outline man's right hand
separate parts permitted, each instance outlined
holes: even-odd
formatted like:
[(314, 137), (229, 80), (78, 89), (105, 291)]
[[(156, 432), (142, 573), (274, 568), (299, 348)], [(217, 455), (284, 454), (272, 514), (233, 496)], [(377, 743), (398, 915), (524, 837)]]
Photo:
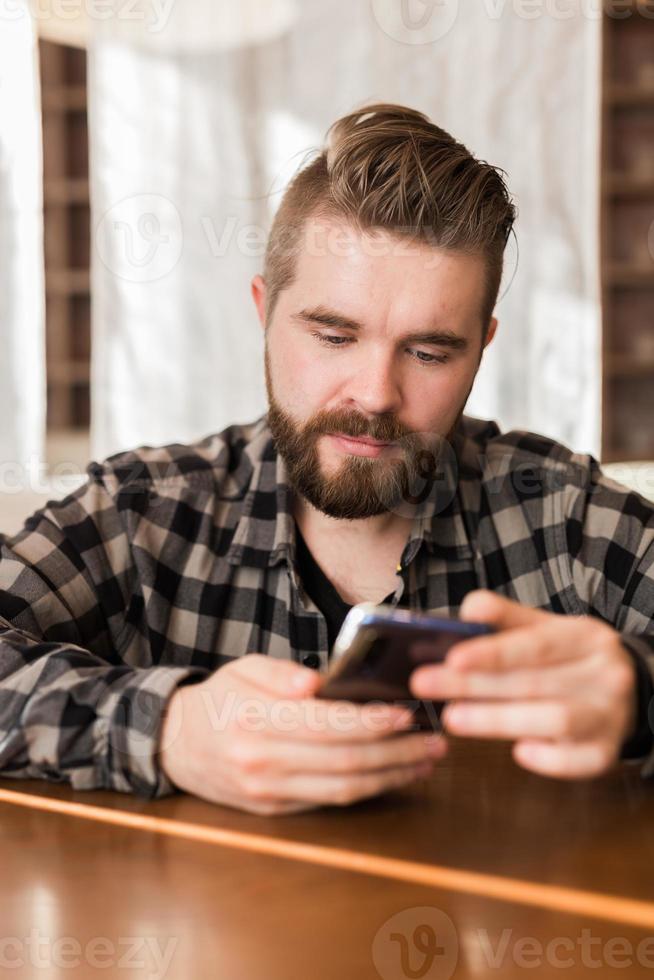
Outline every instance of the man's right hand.
[(169, 701), (160, 733), (159, 752), (163, 770), (176, 787), (213, 802), (264, 815), (300, 812), (328, 804), (347, 805), (412, 782), (431, 773), (434, 761), (443, 757), (447, 749), (445, 738), (438, 736), (429, 744), (425, 732), (411, 732), (411, 711), (400, 706), (375, 703), (363, 705), (314, 698), (322, 677), (309, 668), (257, 654), (248, 654), (219, 669), (202, 682), (179, 687)]

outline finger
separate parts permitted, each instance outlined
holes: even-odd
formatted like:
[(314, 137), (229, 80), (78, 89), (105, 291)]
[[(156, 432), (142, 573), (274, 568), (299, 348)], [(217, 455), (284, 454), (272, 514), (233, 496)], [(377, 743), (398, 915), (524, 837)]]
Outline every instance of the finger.
[(319, 808), (319, 804), (314, 802), (310, 803), (304, 802), (295, 803), (282, 800), (277, 802), (270, 803), (254, 804), (251, 812), (263, 816), (279, 816), (299, 814), (313, 811)]
[(430, 739), (422, 733), (396, 736), (370, 744), (350, 743), (334, 745), (302, 743), (295, 739), (287, 741), (266, 739), (263, 744), (261, 738), (243, 739), (229, 748), (229, 759), (239, 772), (260, 773), (282, 777), (287, 774), (300, 773), (316, 775), (334, 773), (361, 773), (404, 766), (414, 766), (420, 763), (443, 758), (447, 750), (446, 739), (442, 734)]
[(196, 795), (212, 803), (263, 816), (288, 815), (315, 810), (320, 804), (304, 801), (291, 801), (275, 798), (270, 798), (263, 800), (247, 800), (237, 790), (228, 790), (222, 781), (218, 787), (213, 787), (209, 781), (203, 788), (196, 791)]
[(253, 653), (241, 657), (227, 668), (233, 676), (248, 684), (252, 684), (264, 691), (288, 698), (298, 698), (310, 696), (320, 687), (321, 675), (313, 669), (305, 667), (291, 661), (281, 660), (265, 655)]
[(255, 778), (248, 787), (247, 796), (264, 802), (267, 798), (308, 801), (326, 805), (345, 806), (409, 784), (430, 774), (434, 764), (424, 762), (414, 766), (404, 766), (358, 774), (292, 774), (282, 780)]
[[(314, 698), (324, 678), (314, 670), (286, 661), (277, 660), (260, 654), (248, 654), (229, 666), (231, 691), (240, 690), (241, 695), (252, 700), (253, 693), (261, 692), (263, 709), (281, 718), (285, 713), (294, 731), (301, 722), (300, 718), (295, 724), (288, 714), (289, 709), (288, 700), (296, 700), (300, 711), (308, 723), (301, 729), (303, 737), (311, 737), (307, 726), (312, 719), (316, 730), (336, 739), (350, 734), (352, 738), (365, 739), (407, 728), (412, 724), (413, 710), (402, 705), (376, 701), (362, 705), (351, 702)], [(273, 707), (270, 702), (270, 695), (278, 695), (278, 703)], [(329, 720), (326, 724), (319, 721), (323, 717)], [(219, 678), (220, 670), (213, 676)]]
[(588, 668), (586, 661), (574, 661), (568, 664), (523, 670), (498, 672), (464, 671), (451, 669), (446, 665), (423, 671), (410, 680), (411, 690), (417, 697), (434, 699), (438, 701), (488, 699), (514, 700), (519, 699), (555, 699), (579, 697), (580, 687), (586, 682), (596, 681), (596, 685), (604, 689), (603, 679), (597, 678)]
[(516, 762), (524, 768), (540, 774), (569, 779), (593, 777), (602, 774), (612, 767), (617, 757), (616, 749), (612, 744), (604, 740), (587, 741), (562, 745), (554, 743), (524, 740), (516, 743), (511, 751)]
[(606, 712), (591, 704), (564, 701), (534, 702), (527, 701), (497, 704), (489, 703), (476, 704), (468, 702), (455, 702), (445, 707), (442, 718), (446, 731), (456, 735), (480, 738), (541, 738), (583, 740), (606, 731), (608, 726)]
[(488, 590), (473, 590), (466, 595), (459, 610), (459, 616), (463, 621), (485, 623), (499, 629), (508, 629), (537, 623), (546, 619), (553, 614), (527, 606)]
[(287, 739), (290, 734), (294, 741), (315, 743), (372, 742), (402, 732), (406, 735), (414, 723), (414, 709), (378, 701), (361, 704), (343, 700), (330, 700), (319, 698), (310, 698), (296, 701), (279, 699), (269, 703), (269, 723), (266, 730), (269, 737)]
[(585, 618), (555, 616), (537, 624), (505, 631), (493, 636), (475, 638), (453, 646), (448, 653), (445, 662), (451, 669), (462, 670), (505, 671), (519, 668), (543, 666), (577, 660), (591, 650), (600, 641), (594, 625)]
[(411, 729), (415, 725), (413, 708), (402, 703), (395, 704), (379, 701), (373, 701), (362, 704), (341, 700), (331, 700), (313, 697), (299, 699), (271, 695), (269, 691), (260, 688), (230, 668), (229, 688), (225, 693), (223, 681), (213, 689), (205, 689), (198, 709), (210, 711), (210, 725), (222, 732), (228, 731), (234, 741), (241, 733), (265, 731), (268, 738), (295, 739), (316, 742), (372, 741)]

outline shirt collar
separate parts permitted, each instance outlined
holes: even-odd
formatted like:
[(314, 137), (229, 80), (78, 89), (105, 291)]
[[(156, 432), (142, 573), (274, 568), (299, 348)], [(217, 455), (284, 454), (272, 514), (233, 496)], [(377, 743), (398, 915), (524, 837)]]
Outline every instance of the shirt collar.
[(229, 563), (262, 568), (273, 565), (287, 556), (291, 557), (294, 546), (294, 524), (291, 509), (291, 495), (283, 460), (276, 451), (267, 421), (264, 415), (255, 425), (251, 438), (245, 445), (233, 476), (234, 505), (240, 512), (230, 546), (225, 557)]
[[(226, 559), (230, 563), (262, 568), (273, 566), (286, 559), (292, 568), (295, 554), (295, 524), (292, 512), (292, 494), (284, 461), (277, 452), (265, 416), (255, 424), (252, 436), (246, 445), (232, 478), (240, 513)], [(465, 558), (473, 555), (468, 517), (471, 513), (475, 526), (478, 519), (481, 472), (474, 440), (467, 431), (467, 418), (462, 416), (455, 429), (452, 441), (454, 464), (449, 466), (442, 488), (442, 505), (433, 516), (415, 516), (401, 560), (402, 567), (406, 567), (414, 560), (423, 542), (430, 553), (445, 558)]]

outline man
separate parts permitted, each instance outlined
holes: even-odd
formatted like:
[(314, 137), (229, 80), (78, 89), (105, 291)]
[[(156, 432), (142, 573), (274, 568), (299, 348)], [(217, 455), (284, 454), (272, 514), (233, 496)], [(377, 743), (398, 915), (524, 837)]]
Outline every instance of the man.
[(654, 769), (654, 751), (647, 718), (654, 661), (654, 519), (645, 500), (603, 477), (595, 460), (528, 432), (508, 432), (462, 414), (485, 348), (492, 341), (504, 248), (516, 215), (500, 174), (414, 110), (381, 104), (352, 114), (331, 127), (327, 149), (294, 178), (275, 217), (263, 271), (251, 285), (266, 344), (267, 417), (184, 446), (144, 447), (89, 465), (86, 486), (28, 519), (22, 532), (3, 543), (0, 565), (0, 769), (4, 775), (66, 780), (77, 788), (109, 788), (157, 797), (179, 788), (210, 800), (257, 813), (280, 814), (371, 797), (427, 774), (447, 750), (446, 737), (415, 732), (407, 706), (328, 702), (315, 697), (335, 635), (350, 604), (368, 599), (494, 625), (495, 634), (454, 647), (444, 664), (418, 668), (410, 678), (413, 695), (449, 701), (443, 716), (445, 733), (512, 740), (515, 761), (534, 772), (562, 778), (595, 776), (623, 759), (639, 760), (645, 776)]

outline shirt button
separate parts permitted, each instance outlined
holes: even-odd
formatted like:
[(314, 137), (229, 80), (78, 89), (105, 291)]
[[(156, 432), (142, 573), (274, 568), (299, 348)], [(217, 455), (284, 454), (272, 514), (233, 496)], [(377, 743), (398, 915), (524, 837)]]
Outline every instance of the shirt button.
[(310, 653), (303, 657), (302, 664), (307, 667), (317, 669), (320, 665), (320, 660), (319, 656), (315, 653)]

